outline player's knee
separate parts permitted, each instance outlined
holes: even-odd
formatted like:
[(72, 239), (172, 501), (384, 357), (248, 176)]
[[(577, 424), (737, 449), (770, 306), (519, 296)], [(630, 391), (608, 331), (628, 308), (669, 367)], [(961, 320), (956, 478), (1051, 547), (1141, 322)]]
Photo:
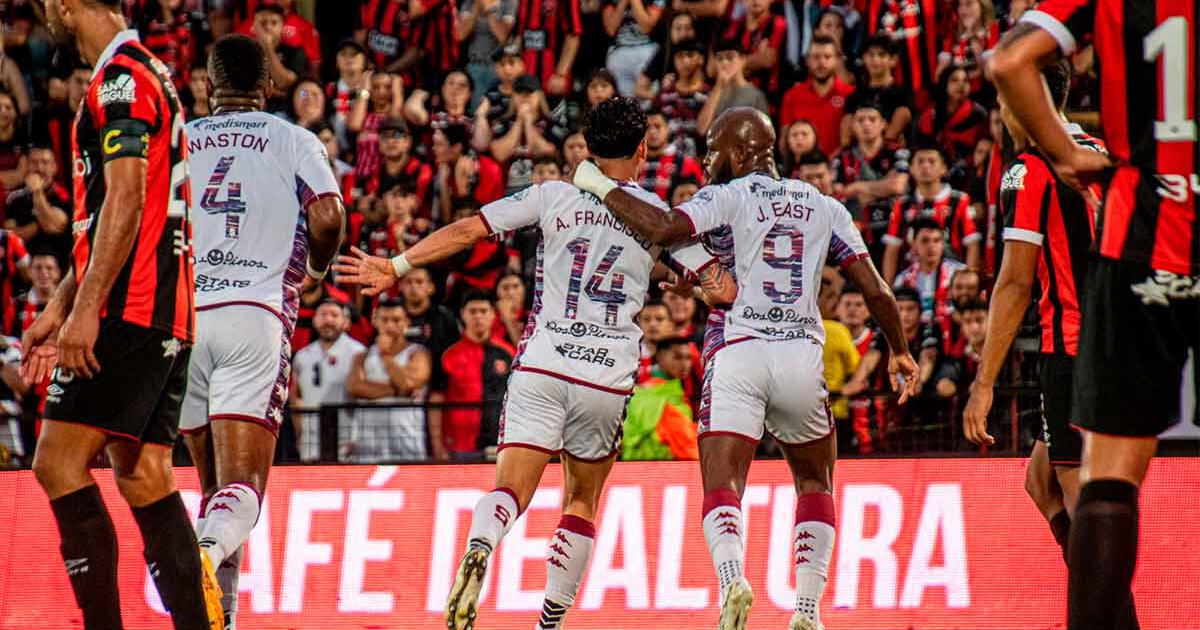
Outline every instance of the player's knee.
[(86, 473), (86, 467), (79, 468), (64, 458), (55, 456), (50, 449), (42, 447), (37, 450), (32, 464), (32, 469), (35, 477), (41, 486), (50, 496), (60, 495), (63, 488), (69, 485), (72, 478)]
[(814, 477), (807, 477), (803, 478), (797, 478), (794, 480), (797, 496), (801, 496), (812, 493), (831, 493), (832, 490), (826, 480)]
[(134, 467), (114, 469), (114, 474), (118, 490), (130, 505), (143, 505), (169, 494), (173, 489), (173, 478), (169, 460), (163, 461), (158, 458), (143, 458)]
[(1027, 494), (1038, 508), (1042, 508), (1054, 499), (1051, 495), (1047, 478), (1031, 465), (1027, 470), (1025, 478), (1024, 487)]

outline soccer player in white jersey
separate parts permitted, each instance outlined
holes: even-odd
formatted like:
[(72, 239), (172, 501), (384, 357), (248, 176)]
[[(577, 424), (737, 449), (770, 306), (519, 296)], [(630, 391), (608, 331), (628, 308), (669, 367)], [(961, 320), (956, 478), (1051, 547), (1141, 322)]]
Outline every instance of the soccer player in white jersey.
[(217, 41), (207, 64), (214, 115), (187, 124), (193, 201), (196, 304), (196, 340), (189, 367), (188, 386), (182, 410), (181, 429), (203, 485), (204, 497), (197, 526), (199, 544), (216, 571), (222, 590), (227, 630), (235, 627), (241, 547), (257, 520), (287, 395), (291, 355), (290, 339), (295, 325), (301, 283), (320, 281), (336, 253), (343, 229), (344, 208), (322, 144), (313, 133), (260, 110), (272, 87), (265, 51), (254, 38), (232, 34)]
[[(391, 261), (355, 251), (355, 257), (341, 257), (335, 268), (346, 281), (364, 284), (369, 295), (385, 288), (413, 267), (443, 259), (492, 234), (537, 225), (543, 230), (538, 249), (534, 306), (513, 367), (501, 421), (495, 490), (482, 497), (475, 508), (465, 553), (447, 602), (446, 621), (450, 630), (472, 629), (489, 556), (529, 502), (552, 455), (560, 454), (564, 465), (563, 515), (548, 550), (546, 596), (537, 629), (557, 629), (573, 602), (590, 556), (598, 498), (619, 447), (621, 421), (638, 362), (641, 332), (634, 322), (662, 248), (647, 242), (615, 218), (596, 197), (564, 182), (552, 181), (530, 187), (483, 207), (478, 215), (444, 227)], [(634, 185), (645, 156), (646, 119), (636, 100), (618, 97), (597, 105), (587, 114), (585, 139), (601, 170), (634, 198), (643, 200), (663, 218), (669, 210), (655, 195)], [(701, 285), (712, 302), (732, 302), (736, 289), (731, 279), (699, 245), (691, 244), (671, 253), (675, 261), (698, 273)]]
[(776, 139), (769, 118), (752, 108), (733, 108), (717, 119), (709, 133), (705, 165), (710, 184), (665, 218), (658, 208), (624, 192), (590, 163), (582, 163), (573, 176), (576, 185), (600, 197), (616, 216), (650, 241), (665, 246), (724, 228), (732, 241), (738, 288), (736, 301), (726, 316), (721, 347), (715, 350), (706, 368), (700, 413), (700, 454), (704, 489), (703, 528), (722, 591), (721, 630), (743, 629), (754, 596), (743, 574), (744, 552), (741, 499), (749, 466), (764, 429), (779, 442), (791, 469), (797, 494), (793, 541), (797, 594), (791, 630), (821, 629), (818, 608), (827, 577), (835, 530), (832, 471), (836, 448), (822, 365), (823, 327), (817, 303), (821, 274), (828, 253), (860, 288), (893, 353), (889, 371), (907, 378), (901, 401), (915, 388), (918, 367), (907, 350), (894, 297), (871, 262), (857, 229), (843, 205), (800, 180), (780, 179), (771, 153)]

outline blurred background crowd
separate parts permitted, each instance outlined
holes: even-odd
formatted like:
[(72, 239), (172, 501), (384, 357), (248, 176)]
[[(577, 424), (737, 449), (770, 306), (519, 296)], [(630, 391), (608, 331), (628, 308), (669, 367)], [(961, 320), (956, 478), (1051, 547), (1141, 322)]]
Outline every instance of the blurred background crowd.
[[(648, 113), (648, 160), (639, 183), (673, 205), (688, 200), (704, 183), (705, 132), (715, 117), (730, 106), (756, 106), (777, 122), (780, 174), (804, 180), (845, 202), (887, 281), (894, 283), (906, 334), (921, 366), (921, 396), (897, 407), (886, 383), (887, 347), (870, 322), (861, 294), (832, 267), (825, 270), (819, 291), (827, 330), (826, 369), (841, 455), (966, 451), (957, 421), (985, 338), (988, 292), (1003, 253), (996, 199), (1007, 156), (987, 64), (1000, 36), (1034, 3), (1027, 0), (807, 0), (129, 0), (126, 14), (146, 45), (168, 65), (190, 118), (208, 116), (206, 48), (228, 31), (254, 35), (269, 49), (276, 92), (267, 109), (317, 133), (341, 183), (349, 218), (346, 242), (376, 255), (395, 256), (435, 229), (524, 186), (569, 177), (588, 151), (578, 126), (588, 108), (616, 94), (638, 97)], [(443, 265), (410, 273), (389, 293), (369, 300), (333, 275), (304, 295), (293, 343), (292, 412), (280, 442), (280, 460), (371, 462), (485, 459), (494, 452), (506, 379), (532, 304), (538, 234), (518, 231), (480, 244)], [(18, 464), (30, 457), (43, 392), (25, 387), (17, 374), (20, 335), (47, 301), (64, 269), (71, 246), (71, 124), (92, 73), (71, 49), (56, 45), (46, 30), (42, 6), (30, 0), (2, 0), (3, 50), (0, 61), (0, 405), (8, 421), (0, 430), (0, 456)], [(706, 307), (694, 299), (655, 292), (637, 318), (645, 334), (637, 390), (630, 400), (622, 456), (629, 459), (694, 458)], [(1021, 362), (1021, 348), (1036, 352), (1037, 330), (1026, 329), (997, 399), (996, 450), (1024, 451), (1038, 427), (1031, 361)], [(1088, 50), (1076, 56), (1069, 116), (1089, 129), (1096, 122), (1095, 78)], [(386, 378), (388, 362), (429, 377), (402, 398), (372, 384)]]

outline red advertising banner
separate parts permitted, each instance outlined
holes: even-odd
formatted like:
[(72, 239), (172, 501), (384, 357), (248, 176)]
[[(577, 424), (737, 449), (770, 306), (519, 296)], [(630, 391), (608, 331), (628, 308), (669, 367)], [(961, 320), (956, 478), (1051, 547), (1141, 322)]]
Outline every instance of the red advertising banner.
[[(1049, 531), (1023, 490), (1023, 460), (907, 459), (840, 462), (837, 472), (838, 539), (821, 616), (828, 628), (862, 630), (899, 628), (1005, 630), (1065, 628), (1065, 569)], [(248, 542), (241, 580), (240, 629), (444, 628), (441, 612), (477, 498), (492, 487), (490, 466), (281, 467), (273, 472), (264, 513)], [(717, 615), (715, 580), (700, 528), (701, 491), (696, 463), (618, 463), (609, 482), (598, 518), (593, 559), (567, 623), (575, 629), (694, 628), (715, 626)], [(1143, 628), (1150, 630), (1200, 629), (1200, 500), (1200, 459), (1156, 460), (1142, 496), (1141, 560), (1134, 586)], [(57, 530), (46, 500), (30, 472), (0, 473), (0, 630), (59, 630), (82, 627), (59, 555)], [(795, 494), (782, 461), (756, 462), (742, 505), (747, 517), (747, 573), (757, 595), (749, 628), (786, 628), (794, 597), (790, 544)], [(531, 506), (493, 556), (480, 615), (481, 629), (532, 628), (540, 609), (546, 544), (559, 516), (561, 471), (552, 466)], [(108, 477), (100, 481), (119, 531), (122, 598), (127, 629), (170, 628), (143, 564), (138, 530)], [(199, 504), (196, 480), (190, 470), (177, 473), (190, 509)]]

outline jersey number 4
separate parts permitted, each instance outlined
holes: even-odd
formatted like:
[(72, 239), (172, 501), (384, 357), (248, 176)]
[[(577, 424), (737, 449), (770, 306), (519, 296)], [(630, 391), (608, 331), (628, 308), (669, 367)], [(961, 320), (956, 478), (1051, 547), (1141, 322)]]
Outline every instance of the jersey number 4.
[(589, 299), (605, 305), (605, 325), (616, 326), (619, 306), (626, 302), (626, 296), (622, 291), (625, 275), (621, 273), (611, 273), (610, 287), (607, 291), (601, 288), (623, 250), (623, 247), (614, 245), (609, 248), (584, 285), (583, 278), (591, 243), (588, 239), (581, 237), (567, 243), (567, 250), (573, 254), (572, 267), (570, 272), (564, 317), (575, 320), (578, 315), (580, 293), (581, 289)]
[[(200, 203), (201, 209), (210, 214), (245, 213), (246, 205), (241, 196), (242, 183), (238, 182), (225, 182), (226, 177), (231, 169), (235, 159), (235, 156), (225, 156), (220, 158), (204, 190)], [(226, 188), (226, 198), (223, 202), (217, 200), (223, 184)]]

